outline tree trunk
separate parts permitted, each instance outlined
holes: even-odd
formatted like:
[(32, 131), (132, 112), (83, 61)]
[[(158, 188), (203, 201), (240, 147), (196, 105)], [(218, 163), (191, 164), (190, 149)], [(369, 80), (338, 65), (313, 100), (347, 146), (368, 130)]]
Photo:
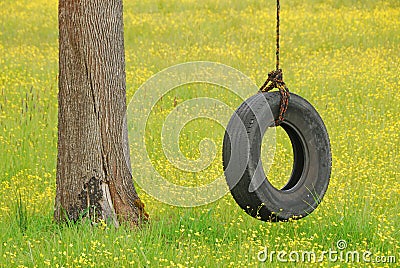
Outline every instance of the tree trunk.
[(135, 190), (131, 174), (126, 119), (126, 95), (122, 0), (59, 0), (59, 53), (58, 140), (57, 183), (54, 218), (58, 223), (67, 220), (74, 222), (81, 218), (88, 218), (92, 221), (104, 220), (118, 226), (120, 221), (126, 221), (135, 226), (149, 215), (144, 212), (144, 207)]

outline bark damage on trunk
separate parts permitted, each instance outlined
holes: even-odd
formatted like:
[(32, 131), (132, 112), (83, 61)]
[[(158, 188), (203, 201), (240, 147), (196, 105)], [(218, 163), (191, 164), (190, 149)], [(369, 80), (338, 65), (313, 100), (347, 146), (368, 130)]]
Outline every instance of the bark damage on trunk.
[(104, 220), (118, 226), (121, 220), (136, 225), (148, 217), (143, 204), (137, 194), (133, 183), (130, 162), (126, 120), (126, 95), (122, 0), (59, 0), (59, 86), (57, 184), (54, 217), (57, 222), (69, 220), (74, 222), (82, 218), (88, 218), (93, 221)]

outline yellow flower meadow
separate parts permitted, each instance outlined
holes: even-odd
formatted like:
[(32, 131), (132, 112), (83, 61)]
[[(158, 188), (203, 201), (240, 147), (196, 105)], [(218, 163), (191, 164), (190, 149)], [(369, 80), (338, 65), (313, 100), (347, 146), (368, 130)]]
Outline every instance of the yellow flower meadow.
[[(136, 231), (123, 227), (117, 229), (102, 222), (96, 225), (84, 223), (80, 226), (57, 226), (52, 221), (55, 187), (55, 175), (57, 148), (57, 69), (58, 53), (57, 0), (1, 0), (0, 5), (0, 204), (0, 267), (274, 267), (280, 263), (276, 252), (286, 252), (289, 264), (299, 253), (312, 252), (319, 256), (326, 251), (372, 253), (368, 260), (323, 259), (297, 260), (300, 266), (314, 265), (340, 267), (346, 264), (351, 267), (380, 265), (388, 267), (400, 263), (400, 141), (400, 93), (400, 4), (399, 0), (361, 1), (326, 0), (281, 0), (281, 63), (286, 83), (292, 92), (302, 95), (314, 105), (326, 124), (332, 145), (333, 165), (330, 187), (318, 209), (308, 217), (283, 223), (264, 223), (250, 217), (239, 208), (229, 194), (214, 203), (194, 208), (173, 207), (162, 203), (139, 189), (139, 193), (151, 217), (151, 222)], [(275, 1), (247, 0), (180, 0), (124, 0), (124, 11), (127, 87), (129, 100), (142, 83), (161, 70), (175, 64), (198, 60), (219, 62), (234, 67), (250, 77), (260, 86), (264, 81), (268, 72), (274, 68)], [(204, 157), (209, 165), (199, 172), (182, 171), (167, 158), (160, 138), (164, 122), (175, 106), (193, 98), (206, 97), (218, 99), (235, 109), (242, 100), (224, 88), (208, 85), (196, 84), (176, 88), (161, 98), (153, 109), (146, 128), (144, 137), (153, 167), (172, 183), (189, 187), (208, 184), (223, 174), (221, 156), (224, 127), (212, 120), (198, 118), (181, 127), (179, 147), (186, 159), (195, 160)], [(291, 169), (291, 147), (283, 132), (278, 131), (277, 153), (269, 176), (275, 185), (283, 184)], [(211, 154), (203, 155), (200, 146), (204, 139), (213, 140), (214, 149)], [(266, 250), (274, 255), (267, 254), (265, 263), (259, 260)], [(133, 169), (148, 168), (135, 161)]]

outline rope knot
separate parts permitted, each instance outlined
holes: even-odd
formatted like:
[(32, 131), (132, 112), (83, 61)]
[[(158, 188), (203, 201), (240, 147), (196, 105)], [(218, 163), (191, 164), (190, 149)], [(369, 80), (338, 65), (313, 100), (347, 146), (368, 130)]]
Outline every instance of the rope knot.
[(268, 73), (268, 80), (270, 80), (272, 82), (279, 83), (283, 83), (283, 76), (282, 69), (276, 69), (278, 70), (274, 70)]
[(280, 105), (280, 109), (278, 118), (275, 121), (275, 126), (277, 126), (282, 122), (284, 121), (284, 117), (287, 109), (290, 95), (289, 93), (289, 89), (288, 89), (283, 81), (283, 74), (282, 69), (277, 69), (268, 73), (268, 77), (264, 84), (261, 86), (260, 91), (263, 92), (267, 92), (275, 88), (279, 90), (281, 96)]

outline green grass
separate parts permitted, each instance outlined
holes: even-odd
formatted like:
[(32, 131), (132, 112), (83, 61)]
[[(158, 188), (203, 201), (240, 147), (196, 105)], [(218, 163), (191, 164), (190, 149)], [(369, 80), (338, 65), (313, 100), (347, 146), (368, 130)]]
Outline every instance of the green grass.
[[(400, 87), (400, 2), (396, 0), (373, 0), (357, 1), (331, 0), (281, 1), (282, 45), (281, 63), (286, 83), (290, 90), (308, 99), (320, 113), (328, 129), (332, 145), (333, 167), (330, 187), (322, 203), (314, 213), (304, 219), (282, 223), (264, 223), (250, 217), (238, 208), (229, 193), (214, 203), (195, 208), (180, 208), (163, 204), (139, 189), (140, 194), (151, 217), (150, 223), (135, 231), (124, 227), (116, 229), (102, 225), (58, 226), (52, 222), (54, 200), (57, 134), (57, 36), (57, 1), (16, 1), (4, 0), (0, 2), (0, 183), (0, 267), (123, 267), (191, 266), (198, 267), (271, 267), (280, 263), (259, 263), (256, 254), (266, 246), (270, 250), (322, 251), (336, 248), (336, 241), (345, 239), (349, 250), (370, 251), (376, 256), (395, 256), (399, 264), (400, 196), (399, 171), (400, 153), (399, 139)], [(234, 67), (250, 77), (261, 86), (268, 72), (274, 68), (274, 33), (275, 1), (242, 1), (212, 0), (198, 1), (149, 0), (145, 1), (125, 1), (125, 36), (128, 101), (142, 83), (164, 68), (183, 62), (200, 60), (215, 61)], [(215, 97), (235, 109), (242, 101), (223, 88), (201, 85), (177, 87), (156, 104), (145, 131), (146, 145), (154, 167), (172, 183), (194, 186), (210, 182), (222, 174), (220, 154), (224, 128), (211, 120), (199, 119), (191, 122), (182, 129), (179, 145), (185, 157), (192, 160), (200, 157), (199, 143), (202, 139), (209, 138), (215, 142), (215, 153), (206, 169), (195, 174), (180, 170), (166, 159), (160, 139), (163, 122), (175, 105), (197, 97)], [(291, 158), (280, 150), (272, 169), (271, 178), (281, 178), (278, 168)], [(277, 148), (288, 148), (279, 131)], [(324, 261), (321, 266), (339, 266), (345, 263)], [(135, 169), (143, 168), (139, 161), (131, 163)], [(361, 263), (367, 267), (375, 264)], [(359, 263), (347, 264), (357, 267)]]

